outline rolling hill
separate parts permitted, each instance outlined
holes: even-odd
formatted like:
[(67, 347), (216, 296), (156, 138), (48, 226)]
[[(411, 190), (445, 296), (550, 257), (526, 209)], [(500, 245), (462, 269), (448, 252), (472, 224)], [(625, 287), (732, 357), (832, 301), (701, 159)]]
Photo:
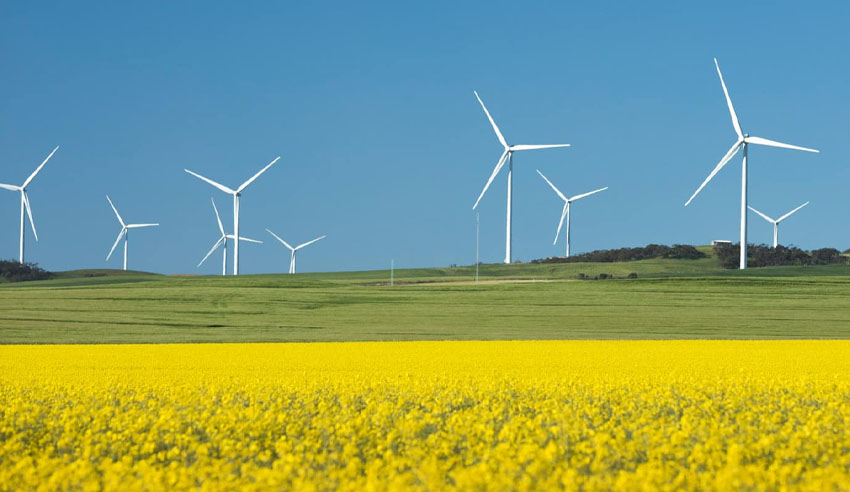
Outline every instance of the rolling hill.
[[(842, 265), (723, 270), (712, 257), (698, 260), (648, 260), (619, 263), (480, 265), (480, 284), (473, 283), (474, 267), (408, 269), (395, 271), (396, 286), (388, 286), (389, 271), (372, 271), (289, 275), (205, 276), (172, 276), (105, 270), (84, 270), (59, 273), (53, 280), (0, 285), (0, 343), (138, 343), (489, 339), (804, 338), (850, 338), (850, 266)], [(579, 272), (592, 277), (604, 273), (616, 277), (610, 280), (576, 280)], [(637, 279), (624, 278), (630, 273), (637, 273)]]

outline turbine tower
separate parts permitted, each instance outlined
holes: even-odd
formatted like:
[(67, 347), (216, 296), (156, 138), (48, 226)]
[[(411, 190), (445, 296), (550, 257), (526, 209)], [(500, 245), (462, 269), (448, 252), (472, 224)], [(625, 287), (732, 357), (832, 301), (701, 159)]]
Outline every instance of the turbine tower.
[(606, 187), (582, 194), (576, 195), (572, 197), (568, 198), (544, 175), (538, 169), (537, 172), (565, 203), (562, 212), (553, 245), (556, 244), (560, 231), (566, 218), (566, 227), (565, 231), (566, 241), (566, 257), (570, 257), (570, 215), (571, 203), (577, 200), (594, 194), (609, 189)]
[(747, 265), (747, 210), (748, 204), (747, 200), (748, 184), (748, 144), (755, 144), (818, 153), (818, 150), (788, 144), (753, 136), (743, 133), (716, 59), (714, 60), (730, 113), (734, 130), (737, 136), (736, 141), (704, 181), (684, 205), (687, 206), (700, 192), (715, 175), (735, 156), (739, 150), (743, 149), (741, 197), (740, 232), (740, 254), (739, 269), (746, 269)]
[(17, 186), (0, 183), (0, 188), (20, 192), (21, 205), (20, 214), (20, 229), (19, 252), (19, 262), (23, 265), (25, 257), (25, 212), (29, 219), (35, 240), (38, 241), (38, 238), (27, 193), (27, 187), (48, 161), (59, 148), (57, 145), (53, 150), (36, 169), (24, 182), (21, 186)]
[(123, 236), (124, 242), (124, 251), (123, 270), (127, 270), (128, 237), (129, 229), (158, 226), (158, 223), (130, 224), (125, 224), (125, 223), (107, 194), (107, 199), (122, 227), (122, 228), (106, 259), (108, 261)]
[[(199, 268), (205, 261), (219, 246), (223, 246), (222, 267), (222, 276), (226, 276), (227, 245), (227, 239), (235, 240), (235, 236), (226, 234), (216, 206), (214, 201), (211, 197), (212, 206), (213, 206), (221, 236), (214, 244), (206, 255), (197, 266)], [(240, 237), (240, 241), (245, 241), (253, 243), (261, 243), (263, 242), (244, 237)]]
[(296, 253), (298, 250), (316, 242), (326, 237), (326, 235), (321, 236), (305, 243), (299, 245), (294, 248), (281, 238), (269, 229), (266, 229), (267, 231), (291, 251), (291, 257), (289, 270), (289, 274), (296, 274)]
[(761, 212), (750, 206), (748, 208), (763, 218), (767, 221), (773, 224), (773, 248), (776, 248), (778, 245), (778, 229), (779, 223), (786, 219), (799, 210), (806, 206), (811, 202), (808, 201), (775, 220)]
[(571, 144), (527, 145), (509, 145), (504, 137), (478, 94), (475, 90), (474, 93), (492, 126), (497, 137), (504, 149), (491, 175), (475, 203), (473, 207), (473, 211), (477, 208), (478, 204), (497, 175), (506, 162), (508, 163), (507, 186), (506, 241), (505, 263), (510, 265), (512, 258), (511, 252), (512, 242), (512, 187), (513, 153), (519, 151), (565, 147), (569, 147)]
[(202, 176), (185, 168), (184, 171), (233, 196), (234, 238), (233, 267), (233, 275), (238, 275), (239, 271), (239, 246), (240, 242), (239, 231), (239, 199), (243, 191), (256, 179), (280, 159), (279, 155), (262, 169), (235, 190)]

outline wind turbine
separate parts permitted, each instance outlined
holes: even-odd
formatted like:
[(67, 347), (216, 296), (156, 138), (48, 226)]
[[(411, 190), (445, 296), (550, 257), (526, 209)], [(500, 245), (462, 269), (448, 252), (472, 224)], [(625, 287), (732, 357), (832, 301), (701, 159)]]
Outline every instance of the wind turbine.
[(753, 144), (784, 148), (818, 153), (818, 150), (792, 145), (753, 136), (743, 133), (720, 70), (716, 57), (714, 60), (730, 113), (734, 130), (737, 136), (736, 141), (705, 180), (688, 200), (685, 204), (686, 207), (716, 174), (736, 155), (739, 150), (743, 149), (741, 197), (740, 248), (740, 256), (739, 269), (746, 269), (747, 265), (747, 215), (748, 145)]
[(571, 203), (577, 200), (594, 194), (609, 189), (606, 187), (589, 192), (581, 194), (568, 198), (544, 175), (537, 169), (537, 172), (565, 203), (563, 209), (553, 245), (556, 244), (560, 231), (566, 218), (566, 227), (565, 231), (566, 241), (566, 257), (570, 257), (570, 213)]
[[(216, 206), (214, 201), (211, 197), (212, 206), (213, 206), (221, 236), (214, 244), (206, 255), (196, 267), (200, 267), (205, 261), (218, 247), (223, 245), (222, 268), (222, 276), (226, 276), (227, 245), (227, 239), (235, 240), (235, 236), (226, 234)], [(240, 237), (240, 240), (255, 243), (262, 243), (262, 241), (255, 240), (248, 238)]]
[(775, 220), (761, 212), (750, 206), (748, 208), (763, 218), (767, 221), (773, 224), (773, 248), (776, 248), (778, 244), (778, 226), (780, 222), (781, 222), (790, 216), (810, 203), (809, 201), (808, 201)]
[(122, 227), (122, 228), (106, 259), (108, 261), (123, 236), (124, 242), (124, 251), (123, 270), (127, 270), (128, 235), (129, 229), (140, 228), (158, 226), (158, 223), (128, 224), (125, 223), (108, 195), (106, 197)]
[(473, 211), (477, 208), (478, 204), (497, 175), (506, 162), (508, 162), (507, 189), (506, 235), (506, 246), (505, 263), (510, 264), (512, 259), (511, 253), (512, 239), (512, 181), (513, 153), (519, 151), (565, 147), (569, 147), (571, 144), (529, 145), (509, 145), (504, 137), (478, 94), (475, 90), (474, 93), (490, 122), (499, 141), (504, 149), (492, 173), (475, 203), (473, 207)]
[(314, 239), (305, 243), (299, 245), (294, 248), (285, 241), (270, 230), (266, 228), (266, 230), (286, 247), (291, 250), (291, 258), (289, 270), (289, 274), (296, 274), (296, 253), (298, 250), (318, 241), (326, 237), (326, 235), (321, 236)]
[(20, 263), (24, 264), (25, 228), (25, 211), (29, 219), (36, 242), (38, 238), (26, 189), (47, 162), (59, 148), (57, 145), (53, 150), (36, 169), (25, 181), (21, 186), (17, 186), (0, 183), (0, 188), (6, 189), (12, 191), (18, 191), (21, 195), (20, 227), (19, 258)]
[(224, 192), (233, 196), (234, 238), (233, 275), (238, 275), (239, 271), (239, 246), (240, 242), (239, 231), (239, 199), (243, 191), (256, 179), (280, 159), (279, 155), (253, 176), (242, 184), (235, 190), (202, 176), (185, 168), (184, 171), (202, 180)]

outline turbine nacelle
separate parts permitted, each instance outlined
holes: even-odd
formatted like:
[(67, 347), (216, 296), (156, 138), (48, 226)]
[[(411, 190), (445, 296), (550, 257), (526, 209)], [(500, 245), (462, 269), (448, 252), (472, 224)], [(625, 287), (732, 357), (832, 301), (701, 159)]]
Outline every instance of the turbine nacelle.
[(778, 245), (778, 229), (781, 222), (789, 217), (799, 210), (811, 203), (808, 201), (794, 209), (777, 219), (772, 218), (752, 207), (748, 205), (748, 209), (752, 211), (773, 225), (773, 246), (775, 249)]
[(124, 262), (123, 269), (127, 271), (127, 249), (128, 233), (130, 229), (160, 226), (159, 223), (151, 223), (129, 224), (125, 223), (108, 195), (106, 197), (118, 220), (122, 227), (115, 241), (106, 258), (106, 261), (108, 261), (119, 243), (123, 239), (125, 240), (124, 255)]
[[(608, 187), (601, 188), (593, 191), (573, 196), (568, 198), (538, 169), (537, 172), (542, 178), (564, 202), (564, 206), (562, 212), (553, 245), (557, 243), (558, 238), (566, 218), (568, 225), (570, 208), (571, 203), (582, 198), (607, 190)], [(569, 229), (567, 232), (567, 256), (569, 253)]]
[(281, 156), (278, 156), (254, 175), (243, 183), (235, 190), (196, 173), (184, 168), (185, 172), (202, 180), (224, 192), (233, 196), (234, 236), (235, 234), (233, 257), (233, 274), (238, 276), (239, 270), (239, 244), (242, 238), (239, 235), (239, 199), (243, 191), (255, 180), (279, 160)]
[(806, 206), (811, 202), (808, 201), (803, 204), (799, 206), (787, 213), (777, 219), (774, 219), (759, 211), (753, 207), (749, 206), (748, 205), (748, 209), (752, 211), (770, 223), (774, 224), (778, 224), (780, 223), (798, 211)]
[(512, 156), (513, 152), (529, 150), (535, 150), (553, 148), (569, 147), (571, 144), (555, 144), (533, 145), (523, 144), (513, 145), (509, 145), (494, 120), (476, 91), (473, 91), (476, 97), (487, 117), (498, 139), (504, 150), (497, 163), (494, 169), (472, 208), (475, 210), (489, 187), (504, 165)]
[[(728, 107), (734, 131), (738, 138), (708, 176), (686, 202), (687, 207), (708, 183), (737, 153), (741, 148), (745, 149), (742, 164), (741, 198), (739, 268), (744, 270), (747, 266), (747, 197), (748, 187), (747, 183), (748, 175), (748, 145), (752, 144), (776, 147), (818, 153), (818, 150), (784, 143), (744, 134), (741, 127), (716, 58), (714, 61)], [(774, 222), (774, 245), (777, 240), (777, 226)]]
[[(227, 247), (226, 242), (228, 239), (236, 241), (237, 236), (233, 234), (227, 234), (225, 230), (213, 198), (211, 196), (211, 201), (214, 211), (218, 227), (221, 234), (208, 252), (199, 263), (197, 266), (199, 268), (216, 249), (223, 245), (224, 247), (224, 254), (222, 268), (222, 275), (226, 275), (226, 251)], [(260, 241), (240, 236), (239, 235), (238, 240), (254, 243), (263, 243)]]
[(24, 221), (24, 214), (28, 217), (35, 240), (38, 241), (37, 232), (34, 223), (34, 219), (32, 214), (30, 202), (26, 191), (27, 187), (59, 148), (57, 145), (37, 168), (29, 175), (21, 186), (5, 184), (0, 183), (0, 188), (12, 191), (16, 191), (21, 193), (21, 218), (20, 241), (19, 259), (20, 263), (24, 263), (24, 232), (25, 228)]
[(819, 150), (784, 143), (750, 135), (743, 133), (736, 113), (726, 86), (716, 58), (714, 60), (718, 74), (726, 100), (734, 130), (738, 138), (708, 176), (690, 198), (686, 201), (685, 206), (688, 206), (691, 202), (711, 180), (737, 153), (742, 147), (751, 144), (805, 151), (810, 152), (819, 153)]
[(295, 260), (297, 251), (326, 237), (326, 235), (323, 235), (312, 240), (301, 244), (297, 246), (293, 247), (279, 236), (267, 228), (266, 229), (267, 231), (287, 248), (291, 251), (291, 254), (289, 270), (289, 274), (293, 274), (296, 273), (296, 262)]

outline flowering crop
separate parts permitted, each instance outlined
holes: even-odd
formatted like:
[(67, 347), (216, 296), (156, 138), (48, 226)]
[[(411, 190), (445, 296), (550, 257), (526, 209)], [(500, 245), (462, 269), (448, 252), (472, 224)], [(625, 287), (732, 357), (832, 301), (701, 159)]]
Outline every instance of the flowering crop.
[(850, 341), (554, 341), (550, 342), (415, 342), (391, 343), (68, 346), (0, 346), (0, 490), (127, 490), (198, 489), (393, 490), (397, 489), (526, 490), (692, 489), (707, 490), (850, 490)]

